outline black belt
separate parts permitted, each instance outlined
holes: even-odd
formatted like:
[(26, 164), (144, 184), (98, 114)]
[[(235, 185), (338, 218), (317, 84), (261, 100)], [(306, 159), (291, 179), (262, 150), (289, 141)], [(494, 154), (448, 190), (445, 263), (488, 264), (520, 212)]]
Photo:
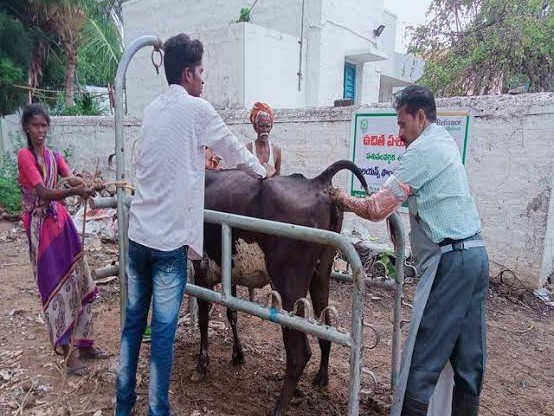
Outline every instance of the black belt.
[(475, 235), (463, 239), (456, 240), (448, 238), (437, 244), (441, 247), (441, 251), (443, 254), (452, 251), (457, 251), (464, 250), (476, 247), (483, 247), (485, 244), (481, 237), (480, 233), (476, 233)]

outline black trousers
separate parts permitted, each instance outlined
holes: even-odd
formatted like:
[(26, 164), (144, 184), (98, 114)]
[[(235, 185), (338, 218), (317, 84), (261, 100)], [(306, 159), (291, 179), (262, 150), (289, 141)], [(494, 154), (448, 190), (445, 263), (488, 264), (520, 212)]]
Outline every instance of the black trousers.
[(452, 251), (442, 255), (435, 278), (417, 335), (412, 358), (404, 402), (404, 408), (412, 408), (415, 412), (403, 412), (403, 414), (425, 414), (430, 399), (440, 374), (449, 359), (455, 373), (454, 403), (462, 399), (477, 403), (481, 390), (486, 358), (486, 327), (485, 304), (489, 279), (488, 258), (484, 246), (465, 250)]

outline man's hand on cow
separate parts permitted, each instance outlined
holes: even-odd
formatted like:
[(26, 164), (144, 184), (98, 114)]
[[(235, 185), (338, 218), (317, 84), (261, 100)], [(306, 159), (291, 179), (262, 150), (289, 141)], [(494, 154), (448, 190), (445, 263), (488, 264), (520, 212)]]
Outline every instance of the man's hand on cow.
[(252, 177), (260, 180), (264, 179), (266, 179), (256, 172), (253, 171), (252, 168), (251, 168), (245, 164), (237, 164), (234, 169), (242, 171)]

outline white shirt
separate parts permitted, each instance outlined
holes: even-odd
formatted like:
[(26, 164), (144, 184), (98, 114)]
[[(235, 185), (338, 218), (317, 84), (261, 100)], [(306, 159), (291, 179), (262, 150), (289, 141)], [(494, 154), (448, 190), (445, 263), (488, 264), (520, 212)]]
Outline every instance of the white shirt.
[(203, 250), (203, 219), (205, 171), (204, 146), (208, 146), (231, 167), (243, 164), (262, 177), (266, 177), (266, 172), (257, 159), (230, 131), (214, 108), (204, 99), (192, 96), (180, 85), (172, 84), (167, 91), (159, 96), (145, 108), (141, 129), (136, 166), (136, 193), (131, 203), (129, 221), (129, 238), (134, 241), (147, 247), (163, 251), (169, 251), (188, 245), (190, 258), (200, 258)]

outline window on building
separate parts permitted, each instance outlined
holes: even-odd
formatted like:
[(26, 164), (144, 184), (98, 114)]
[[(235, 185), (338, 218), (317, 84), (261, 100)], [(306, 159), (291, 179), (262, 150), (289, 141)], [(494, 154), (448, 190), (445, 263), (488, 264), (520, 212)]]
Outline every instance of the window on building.
[(343, 95), (343, 99), (350, 99), (355, 101), (356, 95), (356, 65), (345, 61), (344, 70)]

